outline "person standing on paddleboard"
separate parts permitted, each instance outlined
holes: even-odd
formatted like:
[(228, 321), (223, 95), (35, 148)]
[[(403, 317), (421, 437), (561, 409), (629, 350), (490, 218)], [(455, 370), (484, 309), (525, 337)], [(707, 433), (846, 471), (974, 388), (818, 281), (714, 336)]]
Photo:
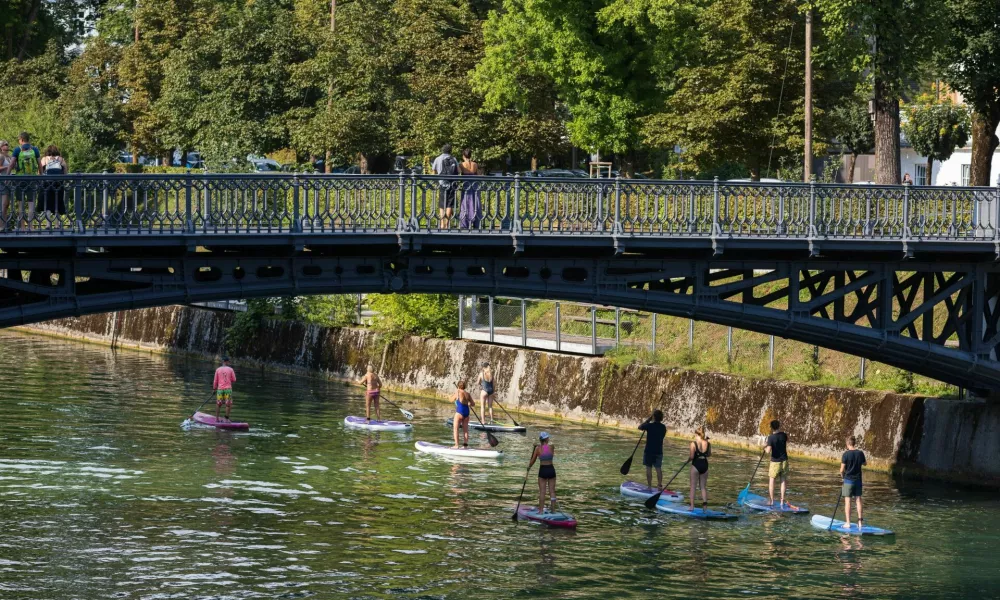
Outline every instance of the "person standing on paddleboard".
[(215, 372), (213, 384), (213, 389), (216, 393), (216, 402), (217, 404), (216, 417), (217, 422), (220, 416), (221, 408), (225, 403), (225, 417), (226, 421), (230, 421), (230, 416), (232, 404), (232, 385), (236, 380), (235, 372), (230, 366), (230, 360), (228, 356), (222, 356), (222, 365)]
[(646, 469), (647, 487), (652, 487), (652, 471), (655, 467), (657, 478), (657, 488), (662, 490), (662, 470), (663, 444), (666, 433), (666, 426), (662, 424), (663, 415), (662, 411), (657, 409), (647, 420), (638, 426), (639, 430), (647, 432), (646, 444), (643, 455), (643, 464)]
[(703, 501), (702, 505), (703, 509), (707, 509), (708, 499), (707, 487), (708, 471), (708, 458), (711, 454), (711, 446), (703, 427), (698, 427), (694, 432), (696, 437), (689, 446), (690, 476), (690, 509), (694, 510), (695, 487), (700, 487)]
[(864, 453), (856, 448), (856, 438), (852, 435), (847, 438), (846, 442), (847, 450), (842, 456), (842, 461), (840, 469), (840, 474), (843, 480), (842, 494), (844, 501), (846, 527), (849, 529), (851, 525), (851, 511), (850, 500), (855, 497), (858, 516), (858, 530), (862, 529), (864, 520), (862, 513), (862, 468), (866, 463), (866, 458)]
[(376, 416), (376, 420), (381, 420), (380, 413), (380, 392), (381, 382), (379, 377), (375, 373), (372, 365), (368, 363), (366, 375), (359, 381), (366, 386), (366, 420), (370, 422), (370, 416), (372, 404), (374, 404)]
[(556, 487), (556, 473), (553, 465), (554, 447), (550, 443), (550, 435), (544, 431), (539, 434), (539, 445), (535, 447), (528, 467), (529, 471), (537, 459), (540, 464), (538, 475), (539, 494), (538, 509), (539, 515), (544, 512), (546, 494), (550, 498), (549, 507), (551, 512), (557, 512)]
[(495, 391), (493, 375), (488, 362), (483, 362), (481, 371), (479, 375), (478, 385), (481, 389), (481, 405), (483, 408), (483, 417), (486, 418), (486, 413), (488, 408), (489, 418), (488, 423), (493, 424), (494, 422), (493, 405), (495, 397)]
[(769, 467), (769, 506), (773, 505), (774, 488), (776, 479), (780, 479), (780, 498), (779, 507), (785, 505), (787, 482), (789, 470), (787, 452), (787, 434), (781, 430), (780, 421), (773, 419), (770, 423), (771, 433), (767, 438), (765, 444), (765, 452), (769, 452), (771, 456)]
[(475, 406), (473, 398), (465, 389), (466, 385), (464, 381), (458, 381), (455, 399), (456, 413), (453, 423), (454, 443), (455, 441), (454, 449), (460, 448), (460, 430), (464, 432), (464, 442), (463, 446), (467, 448), (469, 441), (469, 429), (470, 407)]

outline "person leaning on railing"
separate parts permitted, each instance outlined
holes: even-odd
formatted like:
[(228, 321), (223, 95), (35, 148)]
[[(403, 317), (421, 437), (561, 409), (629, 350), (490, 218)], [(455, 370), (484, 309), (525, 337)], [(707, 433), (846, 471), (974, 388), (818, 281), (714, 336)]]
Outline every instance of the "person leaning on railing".
[[(14, 150), (12, 156), (14, 160), (14, 174), (28, 176), (41, 175), (40, 156), (40, 150), (30, 143), (30, 135), (27, 131), (19, 134), (19, 145)], [(29, 184), (19, 191), (22, 195), (21, 229), (29, 228), (29, 221), (34, 217), (35, 191), (31, 189)]]
[[(52, 213), (58, 216), (66, 214), (65, 195), (60, 180), (46, 184), (42, 207), (44, 214)], [(49, 145), (45, 151), (45, 156), (41, 158), (40, 166), (43, 174), (47, 176), (64, 175), (68, 173), (68, 165), (64, 157), (62, 157), (59, 148), (54, 145)]]
[[(0, 140), (0, 177), (9, 176), (13, 170), (14, 164), (14, 160), (10, 152), (10, 145), (8, 141), (4, 140)], [(7, 183), (4, 181), (0, 181), (0, 230), (5, 230), (7, 226), (7, 219), (9, 210), (10, 200)]]

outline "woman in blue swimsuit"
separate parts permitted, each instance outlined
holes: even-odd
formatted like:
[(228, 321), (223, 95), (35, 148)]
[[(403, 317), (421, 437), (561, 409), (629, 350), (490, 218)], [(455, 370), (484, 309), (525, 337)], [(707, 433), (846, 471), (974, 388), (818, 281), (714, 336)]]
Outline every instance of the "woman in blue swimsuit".
[(473, 398), (465, 389), (466, 386), (464, 381), (458, 381), (455, 399), (456, 411), (453, 428), (454, 440), (455, 444), (453, 448), (457, 449), (460, 447), (459, 438), (459, 431), (464, 429), (464, 447), (468, 448), (469, 436), (469, 427), (470, 407), (475, 405)]

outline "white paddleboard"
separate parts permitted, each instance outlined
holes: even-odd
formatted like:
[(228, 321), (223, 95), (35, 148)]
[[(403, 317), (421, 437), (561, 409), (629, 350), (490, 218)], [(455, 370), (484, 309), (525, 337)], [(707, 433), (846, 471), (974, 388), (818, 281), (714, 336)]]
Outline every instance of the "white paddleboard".
[(415, 443), (416, 449), (421, 452), (439, 455), (483, 459), (496, 459), (503, 456), (503, 451), (499, 451), (490, 449), (474, 448), (455, 448), (448, 446), (421, 441)]
[[(626, 481), (620, 485), (620, 493), (624, 496), (642, 500), (646, 500), (660, 491), (660, 488), (652, 488), (636, 482), (630, 481)], [(683, 500), (683, 495), (677, 492), (669, 490), (664, 490), (659, 499), (674, 502), (679, 502)]]
[(346, 426), (377, 431), (409, 431), (413, 429), (411, 423), (397, 421), (367, 420), (363, 417), (355, 416), (348, 416), (343, 420)]
[(867, 525), (859, 529), (856, 524), (852, 524), (848, 527), (844, 521), (834, 519), (831, 527), (831, 521), (830, 517), (819, 515), (814, 515), (811, 519), (812, 526), (816, 528), (842, 534), (876, 536), (881, 536), (894, 535), (893, 531)]

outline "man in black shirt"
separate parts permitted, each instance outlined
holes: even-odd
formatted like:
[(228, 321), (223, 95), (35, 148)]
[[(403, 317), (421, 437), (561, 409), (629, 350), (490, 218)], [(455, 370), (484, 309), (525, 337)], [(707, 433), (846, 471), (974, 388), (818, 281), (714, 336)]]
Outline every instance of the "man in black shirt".
[(850, 498), (856, 498), (856, 502), (858, 517), (858, 526), (859, 530), (863, 527), (862, 506), (862, 468), (866, 463), (865, 453), (856, 449), (856, 436), (851, 436), (846, 439), (847, 451), (843, 454), (840, 472), (843, 479), (843, 485), (842, 494), (845, 500), (845, 524), (849, 529), (851, 511)]
[(638, 429), (645, 431), (647, 436), (647, 440), (643, 456), (643, 464), (646, 468), (647, 486), (651, 488), (652, 474), (652, 469), (655, 468), (657, 476), (658, 488), (662, 488), (662, 468), (663, 444), (666, 433), (666, 427), (662, 424), (663, 414), (661, 410), (655, 410), (651, 417), (639, 425)]
[(780, 420), (772, 420), (770, 424), (771, 432), (766, 441), (765, 451), (771, 453), (771, 459), (769, 467), (769, 505), (773, 505), (774, 488), (776, 478), (781, 480), (779, 507), (786, 503), (785, 499), (789, 469), (787, 453), (787, 434), (781, 430)]

